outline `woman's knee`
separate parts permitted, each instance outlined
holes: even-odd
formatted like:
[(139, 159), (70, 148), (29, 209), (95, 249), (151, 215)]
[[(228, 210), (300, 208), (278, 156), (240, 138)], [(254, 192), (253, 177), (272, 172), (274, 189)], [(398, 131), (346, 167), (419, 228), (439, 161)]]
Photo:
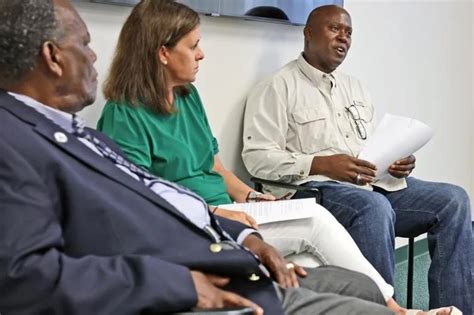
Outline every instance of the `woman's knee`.
[(333, 235), (343, 233), (347, 233), (345, 228), (329, 211), (322, 207), (312, 215), (308, 220), (308, 227), (310, 230), (302, 238), (311, 243), (317, 243), (319, 242), (314, 240), (318, 240), (322, 237), (324, 238)]
[(336, 225), (334, 226), (340, 225), (338, 221), (331, 212), (325, 208), (321, 206), (322, 207), (317, 207), (310, 218), (309, 218), (311, 226), (313, 226), (315, 229), (322, 228), (328, 225)]

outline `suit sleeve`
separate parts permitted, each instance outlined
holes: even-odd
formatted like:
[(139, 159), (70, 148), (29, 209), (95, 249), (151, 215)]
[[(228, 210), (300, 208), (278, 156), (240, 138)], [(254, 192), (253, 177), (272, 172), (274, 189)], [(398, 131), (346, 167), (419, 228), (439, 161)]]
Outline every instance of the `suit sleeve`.
[(62, 229), (62, 224), (66, 224), (58, 211), (67, 213), (67, 209), (58, 209), (60, 201), (53, 195), (33, 167), (17, 151), (0, 138), (0, 293), (0, 314), (138, 314), (145, 310), (153, 312), (169, 312), (191, 308), (197, 304), (197, 297), (189, 268), (166, 262), (155, 257), (144, 255), (118, 256), (96, 256), (72, 257), (65, 254), (67, 246)]
[(258, 231), (252, 228), (237, 221), (228, 219), (220, 216), (214, 216), (219, 222), (224, 231), (225, 231), (236, 241), (240, 244), (243, 242), (248, 235), (253, 234), (257, 236), (262, 239), (264, 238), (258, 233)]

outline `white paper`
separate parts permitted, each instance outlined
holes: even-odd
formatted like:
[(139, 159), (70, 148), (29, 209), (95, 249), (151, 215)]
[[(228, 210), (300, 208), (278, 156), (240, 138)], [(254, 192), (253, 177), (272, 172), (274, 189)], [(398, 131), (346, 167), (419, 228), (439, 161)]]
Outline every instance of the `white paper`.
[(305, 198), (303, 199), (293, 199), (267, 202), (243, 203), (238, 203), (219, 205), (218, 207), (228, 210), (243, 211), (252, 216), (257, 222), (257, 224), (261, 224), (306, 218), (314, 216), (316, 210), (321, 206), (317, 204), (315, 198)]
[(433, 132), (431, 128), (420, 121), (410, 118), (390, 114), (386, 114), (361, 152), (358, 157), (361, 159), (371, 162), (377, 166), (377, 180), (388, 174), (388, 167), (396, 161), (412, 154), (422, 147), (432, 138)]

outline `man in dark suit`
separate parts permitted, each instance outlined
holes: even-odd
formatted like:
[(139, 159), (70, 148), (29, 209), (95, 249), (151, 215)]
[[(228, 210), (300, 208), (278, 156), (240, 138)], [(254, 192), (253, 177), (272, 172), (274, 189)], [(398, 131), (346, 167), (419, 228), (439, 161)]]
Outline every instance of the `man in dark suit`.
[(119, 314), (168, 313), (193, 308), (218, 308), (228, 306), (249, 306), (258, 314), (314, 314), (318, 313), (335, 314), (354, 313), (390, 314), (378, 289), (367, 277), (346, 270), (328, 267), (306, 272), (300, 267), (286, 264), (273, 248), (263, 242), (255, 231), (239, 223), (214, 217), (202, 200), (191, 192), (158, 178), (151, 177), (124, 159), (115, 145), (103, 135), (82, 126), (82, 121), (74, 114), (95, 101), (97, 74), (93, 66), (96, 56), (89, 46), (90, 37), (85, 24), (67, 0), (0, 0), (0, 158), (0, 314)]

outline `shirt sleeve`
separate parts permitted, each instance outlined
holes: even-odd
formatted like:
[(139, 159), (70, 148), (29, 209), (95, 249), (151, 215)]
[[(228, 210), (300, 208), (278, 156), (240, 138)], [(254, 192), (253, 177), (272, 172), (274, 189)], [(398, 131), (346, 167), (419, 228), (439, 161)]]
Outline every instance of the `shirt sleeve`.
[(237, 243), (241, 245), (244, 240), (251, 234), (257, 235), (259, 238), (264, 239), (258, 232), (258, 231), (252, 228), (237, 221), (231, 220), (227, 218), (219, 216), (215, 216), (220, 223), (222, 227)]
[(307, 177), (310, 171), (313, 156), (301, 153), (286, 151), (286, 137), (288, 129), (287, 102), (285, 97), (281, 95), (282, 91), (278, 91), (273, 84), (264, 83), (259, 85), (252, 91), (247, 100), (244, 118), (243, 147), (242, 157), (245, 165), (250, 174), (257, 177), (273, 180), (288, 181), (293, 181)]
[(132, 162), (143, 167), (149, 171), (152, 163), (152, 155), (151, 150), (152, 146), (151, 141), (146, 128), (146, 123), (141, 120), (139, 116), (139, 109), (131, 107), (127, 104), (120, 104), (108, 101), (104, 108), (96, 128), (106, 134), (116, 142), (121, 149)]

